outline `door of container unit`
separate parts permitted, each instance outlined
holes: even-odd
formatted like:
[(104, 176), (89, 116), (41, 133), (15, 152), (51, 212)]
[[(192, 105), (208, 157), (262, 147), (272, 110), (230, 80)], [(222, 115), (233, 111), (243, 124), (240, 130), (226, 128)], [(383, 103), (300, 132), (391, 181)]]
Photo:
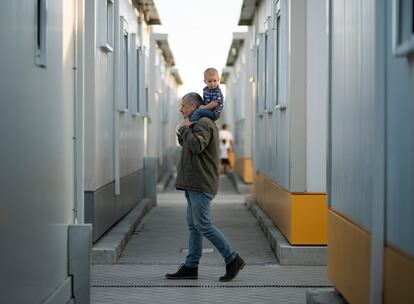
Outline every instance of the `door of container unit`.
[(75, 1), (48, 1), (44, 0), (32, 1), (25, 0), (19, 1), (8, 0), (2, 3), (0, 17), (3, 25), (0, 31), (2, 49), (0, 59), (1, 73), (0, 80), (2, 107), (0, 118), (2, 144), (0, 165), (1, 169), (1, 229), (0, 242), (9, 249), (3, 251), (0, 263), (1, 275), (0, 284), (1, 288), (0, 303), (42, 303), (47, 301), (65, 303), (69, 301), (72, 295), (72, 284), (68, 272), (68, 227), (74, 220), (75, 185), (74, 164), (74, 93)]

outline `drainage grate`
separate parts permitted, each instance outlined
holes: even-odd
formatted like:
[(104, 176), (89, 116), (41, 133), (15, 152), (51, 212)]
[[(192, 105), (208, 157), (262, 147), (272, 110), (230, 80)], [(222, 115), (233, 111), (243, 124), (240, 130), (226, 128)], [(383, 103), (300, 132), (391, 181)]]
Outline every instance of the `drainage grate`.
[(335, 286), (331, 285), (320, 285), (304, 284), (300, 285), (282, 284), (276, 284), (254, 285), (211, 285), (207, 284), (193, 285), (166, 284), (153, 285), (137, 284), (127, 284), (123, 285), (119, 284), (114, 284), (112, 285), (92, 285), (93, 288), (331, 288)]
[[(214, 248), (203, 248), (202, 251), (202, 253), (212, 253), (214, 252)], [(181, 248), (180, 251), (180, 253), (188, 254), (189, 250), (188, 248)]]

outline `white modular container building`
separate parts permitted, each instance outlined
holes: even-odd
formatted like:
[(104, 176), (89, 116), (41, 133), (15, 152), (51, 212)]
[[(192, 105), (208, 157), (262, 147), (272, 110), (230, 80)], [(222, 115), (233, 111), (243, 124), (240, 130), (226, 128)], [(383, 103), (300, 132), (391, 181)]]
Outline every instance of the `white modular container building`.
[[(78, 166), (82, 167), (83, 157), (79, 152), (82, 148), (82, 119), (78, 114), (82, 112), (83, 51), (83, 1), (49, 1), (7, 0), (2, 2), (0, 13), (1, 27), (0, 86), (1, 100), (0, 123), (1, 127), (0, 188), (0, 218), (2, 252), (0, 261), (1, 283), (0, 303), (69, 303), (74, 296), (79, 303), (89, 303), (89, 258), (92, 234), (89, 226), (73, 224), (80, 220), (77, 207), (82, 206), (83, 190), (77, 182), (82, 174)], [(83, 251), (82, 278), (74, 269), (75, 263), (82, 262)], [(73, 249), (79, 256), (73, 260)]]
[(183, 83), (180, 75), (176, 67), (170, 67), (167, 74), (165, 75), (163, 100), (162, 103), (161, 118), (159, 124), (161, 125), (162, 147), (162, 165), (158, 174), (160, 178), (165, 175), (171, 176), (176, 171), (176, 167), (178, 163), (178, 157), (180, 152), (175, 131), (176, 126), (181, 121), (180, 108), (180, 97), (178, 93), (178, 89)]
[(251, 43), (248, 32), (233, 33), (233, 37), (227, 59), (226, 66), (222, 72), (221, 82), (226, 85), (226, 95), (224, 112), (225, 116), (225, 122), (230, 124), (234, 139), (234, 171), (241, 177), (245, 183), (253, 183), (253, 168), (252, 161), (253, 147), (252, 143), (253, 135), (253, 125), (254, 117), (252, 113), (254, 112), (253, 94), (254, 90), (251, 84), (252, 79), (251, 74), (252, 67), (251, 48)]
[(177, 148), (175, 137), (175, 127), (179, 122), (179, 106), (178, 87), (183, 83), (176, 68), (174, 68), (175, 61), (168, 42), (168, 35), (163, 33), (158, 33), (152, 32), (150, 38), (150, 45), (149, 64), (150, 66), (148, 94), (148, 155), (157, 158), (158, 164), (158, 180), (165, 174), (170, 174), (172, 170), (171, 158)]
[[(327, 243), (327, 208), (325, 200), (326, 182), (326, 144), (328, 80), (328, 52), (327, 7), (325, 0), (310, 1), (302, 0), (251, 1), (247, 0), (243, 2), (239, 25), (249, 25), (245, 40), (249, 45), (242, 45), (241, 54), (247, 54), (249, 48), (248, 70), (249, 76), (245, 76), (245, 72), (234, 72), (234, 79), (239, 78), (238, 87), (251, 87), (236, 92), (237, 85), (227, 94), (247, 99), (238, 104), (254, 103), (251, 107), (253, 115), (253, 132), (252, 136), (244, 130), (244, 141), (252, 144), (254, 172), (254, 195), (261, 206), (268, 214), (290, 242), (295, 245), (322, 245)], [(235, 60), (235, 66), (243, 64), (243, 56)], [(243, 108), (234, 102), (235, 113)], [(235, 114), (236, 124), (240, 118)], [(245, 145), (246, 152), (250, 149)]]
[[(163, 119), (167, 121), (162, 115), (153, 115), (167, 110), (170, 104), (178, 99), (177, 90), (178, 85), (170, 70), (173, 62), (172, 52), (162, 39), (162, 47), (153, 42), (153, 25), (160, 24), (158, 14), (153, 2), (149, 0), (135, 1), (108, 1), (91, 1), (86, 3), (86, 40), (85, 111), (85, 222), (93, 224), (93, 236), (95, 241), (139, 202), (144, 197), (144, 156), (156, 156), (151, 152), (155, 149), (161, 153), (167, 149), (167, 143), (161, 127)], [(155, 83), (159, 91), (165, 88), (166, 94), (155, 97), (151, 83)], [(155, 63), (154, 54), (159, 57)]]
[[(1, 171), (1, 242), (7, 245), (7, 250), (3, 252), (0, 267), (2, 273), (0, 303), (90, 303), (90, 262), (92, 241), (97, 239), (144, 196), (144, 158), (147, 149), (148, 69), (151, 26), (160, 22), (152, 0), (122, 1), (115, 0), (93, 1), (63, 1), (59, 0), (15, 1), (6, 0), (0, 11), (2, 48), (0, 86), (2, 102), (1, 121), (2, 128)], [(181, 81), (176, 69), (166, 82), (170, 88), (166, 108), (177, 102), (176, 85)]]
[(336, 288), (350, 303), (411, 303), (414, 298), (414, 223), (413, 219), (414, 213), (414, 143), (412, 131), (414, 127), (414, 5), (412, 1), (369, 1), (330, 1), (330, 74), (328, 192), (329, 209), (328, 214), (328, 273)]
[(94, 242), (143, 198), (144, 175), (143, 176), (146, 141), (145, 134), (147, 106), (146, 94), (149, 39), (152, 24), (160, 24), (155, 6), (151, 6), (152, 11), (149, 19), (140, 2), (122, 0), (116, 1), (109, 0), (105, 1), (87, 1), (85, 11), (85, 32), (86, 66), (85, 79), (85, 222), (93, 224)]

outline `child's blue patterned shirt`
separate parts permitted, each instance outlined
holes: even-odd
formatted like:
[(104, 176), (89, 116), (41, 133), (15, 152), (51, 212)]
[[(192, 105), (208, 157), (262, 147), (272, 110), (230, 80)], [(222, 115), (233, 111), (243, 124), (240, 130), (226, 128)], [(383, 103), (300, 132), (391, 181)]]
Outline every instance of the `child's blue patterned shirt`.
[(213, 101), (215, 101), (219, 104), (213, 110), (219, 116), (222, 110), (223, 106), (223, 95), (218, 85), (216, 89), (210, 89), (206, 86), (203, 90), (203, 96), (204, 104), (207, 104)]

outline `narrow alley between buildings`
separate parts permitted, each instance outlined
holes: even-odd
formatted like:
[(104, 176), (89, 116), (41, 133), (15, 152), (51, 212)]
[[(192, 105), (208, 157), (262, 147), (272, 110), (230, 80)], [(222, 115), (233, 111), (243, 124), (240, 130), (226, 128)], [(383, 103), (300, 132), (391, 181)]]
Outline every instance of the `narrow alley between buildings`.
[(220, 191), (212, 203), (212, 218), (214, 223), (226, 236), (234, 247), (245, 260), (247, 264), (234, 281), (223, 283), (218, 281), (219, 276), (223, 275), (225, 270), (223, 259), (210, 242), (204, 238), (203, 255), (199, 269), (199, 280), (168, 280), (163, 276), (168, 272), (174, 272), (184, 260), (186, 255), (188, 230), (185, 219), (186, 203), (183, 192), (170, 188), (164, 193), (158, 193), (156, 207), (152, 208), (136, 228), (125, 249), (116, 263), (111, 265), (93, 265), (92, 270), (92, 303), (235, 303), (306, 303), (306, 289), (332, 286), (326, 276), (326, 266), (284, 266), (280, 265), (256, 219), (245, 205), (246, 196), (237, 193), (229, 177), (221, 175), (220, 180)]

